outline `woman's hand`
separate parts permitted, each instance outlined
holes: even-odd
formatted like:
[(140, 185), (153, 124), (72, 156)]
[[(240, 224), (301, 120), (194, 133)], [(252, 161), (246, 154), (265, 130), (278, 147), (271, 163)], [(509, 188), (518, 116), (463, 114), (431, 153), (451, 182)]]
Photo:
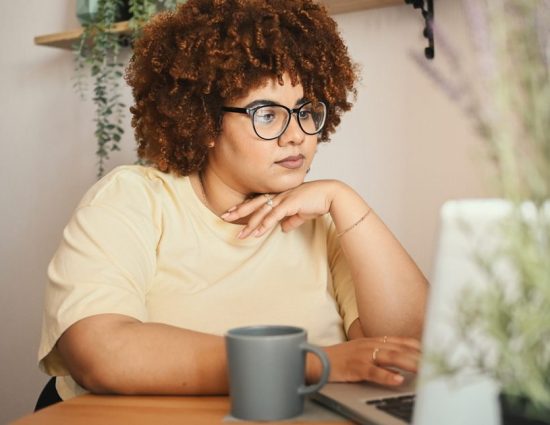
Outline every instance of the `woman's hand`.
[[(404, 380), (403, 375), (394, 369), (415, 373), (417, 372), (420, 358), (420, 342), (414, 338), (394, 337), (379, 337), (375, 338), (362, 338), (356, 339), (324, 348), (329, 358), (331, 366), (329, 381), (334, 382), (350, 382), (369, 381), (384, 385), (393, 386), (400, 385)], [(308, 356), (308, 380), (313, 383), (319, 379), (321, 366), (319, 360), (314, 356)]]
[(232, 222), (244, 217), (249, 217), (247, 224), (237, 236), (242, 239), (251, 235), (257, 237), (261, 236), (274, 227), (280, 222), (283, 231), (288, 232), (300, 226), (307, 220), (313, 219), (329, 212), (335, 193), (340, 182), (332, 180), (318, 180), (320, 181), (307, 182), (287, 191), (276, 194), (263, 194), (230, 208), (221, 218), (227, 221)]

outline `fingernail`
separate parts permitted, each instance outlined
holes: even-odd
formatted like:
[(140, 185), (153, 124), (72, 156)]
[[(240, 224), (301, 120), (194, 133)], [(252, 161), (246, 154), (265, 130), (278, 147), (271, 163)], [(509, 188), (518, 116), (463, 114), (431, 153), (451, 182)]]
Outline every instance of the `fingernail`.
[(239, 233), (237, 236), (237, 238), (242, 239), (244, 239), (250, 236), (250, 230), (246, 228), (243, 228)]
[(226, 212), (220, 216), (221, 218), (225, 220), (230, 214), (229, 210), (228, 212)]
[(394, 381), (398, 383), (402, 383), (404, 381), (404, 377), (401, 375), (394, 375), (393, 377)]
[(229, 213), (234, 211), (235, 209), (236, 211), (237, 206), (232, 206), (234, 207), (229, 208), (226, 213)]
[(257, 237), (261, 234), (261, 230), (260, 229), (256, 229), (253, 233), (252, 236)]

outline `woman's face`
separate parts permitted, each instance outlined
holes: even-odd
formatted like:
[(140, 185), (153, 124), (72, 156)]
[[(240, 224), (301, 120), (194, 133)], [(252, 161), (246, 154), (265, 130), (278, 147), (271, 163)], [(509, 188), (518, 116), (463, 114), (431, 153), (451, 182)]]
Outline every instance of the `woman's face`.
[[(213, 172), (230, 188), (244, 195), (252, 193), (278, 193), (300, 185), (304, 180), (316, 151), (318, 136), (304, 134), (298, 123), (294, 113), (285, 132), (276, 139), (266, 140), (259, 137), (255, 132), (249, 115), (231, 112), (224, 112), (221, 133), (215, 144), (214, 148), (209, 151), (207, 171)], [(279, 104), (291, 109), (296, 108), (305, 103), (302, 84), (292, 86), (289, 75), (284, 74), (282, 86), (275, 80), (269, 80), (262, 86), (249, 92), (247, 96), (233, 101), (223, 106), (244, 108), (266, 103)]]

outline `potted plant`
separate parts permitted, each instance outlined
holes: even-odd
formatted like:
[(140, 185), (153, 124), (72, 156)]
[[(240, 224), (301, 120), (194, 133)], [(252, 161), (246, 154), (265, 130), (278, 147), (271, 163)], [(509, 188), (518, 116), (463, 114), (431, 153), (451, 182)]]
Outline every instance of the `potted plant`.
[[(454, 75), (450, 77), (444, 72), (417, 59), (427, 72), (469, 115), (486, 144), (489, 159), (495, 170), (495, 189), (514, 207), (501, 229), (503, 244), (472, 259), (486, 277), (481, 288), (467, 289), (454, 316), (459, 330), (459, 343), (468, 346), (469, 355), (457, 358), (444, 351), (429, 353), (439, 372), (445, 374), (466, 368), (492, 377), (499, 384), (503, 424), (550, 424), (550, 30), (550, 2), (546, 0), (463, 0), (481, 64), (474, 84), (461, 73), (460, 62), (443, 29), (435, 28), (440, 50), (453, 64)], [(508, 268), (505, 285), (500, 267), (504, 262)], [(478, 344), (480, 338), (489, 344)]]
[[(159, 11), (172, 8), (185, 0), (95, 0), (86, 2), (79, 7), (83, 31), (78, 43), (74, 45), (75, 59), (75, 89), (85, 98), (86, 86), (86, 77), (88, 73), (92, 80), (92, 99), (95, 105), (95, 138), (97, 142), (98, 177), (102, 176), (105, 170), (105, 161), (109, 159), (109, 152), (119, 150), (119, 143), (124, 132), (122, 121), (126, 106), (121, 100), (121, 84), (123, 77), (124, 65), (120, 57), (121, 48), (131, 47), (132, 39), (139, 36), (140, 27)], [(116, 23), (129, 17), (128, 25), (131, 30), (131, 37), (113, 31)]]

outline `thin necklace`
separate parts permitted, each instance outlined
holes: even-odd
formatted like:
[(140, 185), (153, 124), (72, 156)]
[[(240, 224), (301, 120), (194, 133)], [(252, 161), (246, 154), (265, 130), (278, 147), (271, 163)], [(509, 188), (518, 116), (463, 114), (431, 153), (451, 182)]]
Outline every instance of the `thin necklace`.
[[(197, 173), (198, 175), (201, 192), (200, 194), (204, 205), (214, 213), (217, 214), (215, 210), (213, 208), (208, 200), (205, 189), (204, 180), (202, 170), (201, 170)], [(244, 199), (250, 199), (254, 197), (254, 194), (252, 194), (248, 196)], [(237, 224), (242, 224), (239, 220), (234, 223)]]
[(201, 191), (202, 200), (207, 208), (213, 211), (211, 206), (207, 198), (204, 185), (202, 170), (199, 170), (198, 173), (199, 180)]

